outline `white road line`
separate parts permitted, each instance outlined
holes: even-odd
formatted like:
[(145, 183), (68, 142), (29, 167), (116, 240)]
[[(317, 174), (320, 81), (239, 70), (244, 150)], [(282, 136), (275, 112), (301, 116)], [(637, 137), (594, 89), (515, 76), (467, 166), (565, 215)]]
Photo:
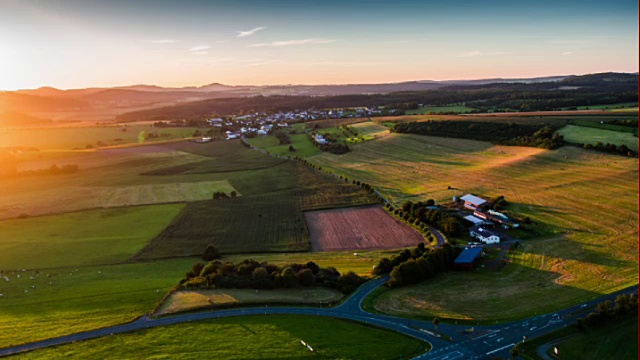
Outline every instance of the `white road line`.
[(443, 355), (433, 359), (434, 360), (452, 360), (457, 359), (464, 356), (461, 352), (457, 351), (455, 351), (448, 354)]
[(494, 330), (488, 333), (477, 337), (472, 339), (472, 340), (476, 340), (492, 334), (498, 333), (501, 330)]
[(486, 355), (489, 355), (496, 352), (503, 350), (507, 348), (512, 347), (516, 344), (515, 343), (511, 343), (513, 344), (507, 345), (502, 347), (491, 351), (486, 353)]

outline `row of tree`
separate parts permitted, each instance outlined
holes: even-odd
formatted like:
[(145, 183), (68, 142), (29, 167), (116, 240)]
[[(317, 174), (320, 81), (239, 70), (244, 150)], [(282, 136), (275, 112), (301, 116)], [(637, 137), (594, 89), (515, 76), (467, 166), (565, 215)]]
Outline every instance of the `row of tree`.
[(452, 268), (454, 260), (460, 253), (460, 249), (447, 243), (438, 248), (427, 248), (424, 243), (419, 243), (416, 247), (410, 250), (406, 249), (391, 258), (382, 258), (372, 271), (376, 275), (381, 275), (386, 273), (390, 273), (390, 279), (387, 284), (390, 287), (395, 287), (414, 284), (433, 277), (437, 274), (448, 270)]
[(283, 266), (274, 265), (267, 262), (259, 262), (252, 259), (246, 259), (236, 264), (228, 261), (213, 260), (205, 264), (197, 262), (180, 282), (181, 286), (189, 288), (237, 288), (270, 289), (316, 286), (322, 286), (338, 290), (346, 294), (352, 292), (367, 280), (351, 271), (343, 274), (333, 267), (322, 268), (310, 260), (305, 264), (295, 263)]
[(423, 135), (481, 140), (503, 145), (536, 147), (548, 149), (554, 149), (560, 147), (564, 141), (563, 137), (555, 132), (555, 129), (548, 125), (543, 124), (539, 125), (530, 125), (511, 123), (484, 122), (466, 121), (428, 121), (424, 122), (417, 122), (399, 123), (395, 125), (394, 130), (399, 133), (407, 133)]
[(616, 146), (615, 144), (608, 143), (604, 144), (601, 142), (597, 142), (594, 144), (590, 144), (586, 143), (578, 144), (585, 149), (592, 150), (625, 156), (632, 157), (636, 155), (635, 153), (624, 144)]
[(405, 201), (399, 209), (391, 210), (394, 215), (411, 224), (425, 227), (432, 226), (449, 235), (453, 236), (460, 235), (465, 228), (462, 221), (457, 212), (452, 212), (440, 209), (427, 209), (426, 206), (432, 206), (436, 203), (431, 199), (424, 202)]

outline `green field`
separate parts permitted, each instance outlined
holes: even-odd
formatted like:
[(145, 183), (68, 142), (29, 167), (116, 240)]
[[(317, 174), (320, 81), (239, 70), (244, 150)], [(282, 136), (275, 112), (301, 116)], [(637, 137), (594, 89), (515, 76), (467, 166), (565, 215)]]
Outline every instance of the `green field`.
[(191, 259), (133, 264), (62, 268), (34, 271), (18, 272), (4, 271), (2, 276), (9, 276), (10, 282), (0, 279), (0, 292), (4, 295), (0, 299), (0, 343), (4, 347), (122, 323), (149, 312), (159, 302), (169, 289), (173, 288), (195, 261)]
[(599, 141), (603, 144), (609, 143), (617, 145), (625, 145), (636, 152), (638, 151), (638, 138), (631, 133), (627, 132), (615, 131), (590, 127), (570, 125), (568, 125), (558, 131), (559, 134), (563, 135), (566, 141), (574, 143), (580, 143), (594, 144)]
[[(314, 155), (320, 153), (320, 150), (314, 145), (306, 134), (296, 134), (294, 135), (290, 135), (291, 144), (279, 144), (279, 140), (274, 136), (261, 136), (254, 138), (248, 139), (250, 144), (255, 147), (276, 155), (290, 157), (296, 156), (303, 157)], [(295, 150), (294, 152), (289, 151), (289, 146), (293, 146)]]
[(637, 316), (619, 322), (615, 324), (611, 324), (598, 328), (590, 329), (585, 333), (579, 333), (556, 346), (562, 359), (570, 359), (593, 360), (604, 359), (635, 360), (638, 356), (638, 328), (637, 323), (638, 319)]
[[(579, 106), (578, 105), (577, 110), (602, 110), (613, 111), (617, 110), (628, 111), (638, 111), (638, 102), (631, 102), (629, 103), (605, 104), (601, 105)], [(569, 108), (563, 108), (563, 110), (567, 110)]]
[(423, 107), (416, 109), (410, 109), (405, 111), (405, 114), (410, 115), (430, 114), (447, 113), (453, 112), (458, 113), (465, 113), (473, 111), (475, 109), (470, 107), (462, 105), (452, 105), (450, 106), (433, 106)]
[[(196, 358), (227, 359), (301, 359), (309, 358), (332, 359), (386, 359), (411, 358), (429, 349), (428, 344), (418, 340), (387, 331), (341, 320), (307, 316), (256, 316), (203, 321), (140, 331), (130, 334), (124, 334), (36, 351), (15, 357), (16, 359), (53, 358), (83, 359), (92, 358), (100, 359), (151, 358), (191, 359)], [(311, 352), (301, 344), (299, 340), (305, 340), (315, 351)]]
[[(192, 137), (197, 129), (191, 127), (169, 128), (155, 128), (150, 125), (136, 124), (135, 125), (119, 126), (69, 127), (63, 127), (8, 129), (0, 129), (0, 143), (4, 147), (12, 147), (16, 146), (31, 147), (42, 150), (61, 150), (84, 149), (88, 146), (94, 148), (99, 147), (162, 141)], [(157, 134), (158, 138), (145, 138), (145, 134)]]
[(169, 224), (185, 205), (182, 204), (146, 206), (87, 211), (40, 217), (0, 221), (0, 232), (3, 236), (0, 240), (0, 270), (31, 269), (78, 266), (117, 263), (125, 261), (142, 248)]
[(378, 298), (374, 306), (379, 310), (395, 314), (430, 316), (455, 319), (506, 321), (557, 309), (632, 285), (637, 284), (637, 162), (633, 159), (591, 152), (568, 146), (553, 151), (520, 147), (495, 146), (485, 142), (410, 135), (392, 134), (384, 138), (359, 145), (340, 157), (323, 154), (308, 158), (313, 162), (338, 173), (370, 184), (399, 205), (406, 200), (423, 201), (432, 198), (439, 202), (451, 201), (451, 197), (470, 193), (487, 198), (504, 195), (510, 204), (508, 210), (534, 221), (533, 228), (544, 229), (545, 237), (527, 240), (522, 248), (511, 256), (513, 261), (500, 273), (474, 273), (458, 272), (441, 275), (424, 283), (391, 291)]

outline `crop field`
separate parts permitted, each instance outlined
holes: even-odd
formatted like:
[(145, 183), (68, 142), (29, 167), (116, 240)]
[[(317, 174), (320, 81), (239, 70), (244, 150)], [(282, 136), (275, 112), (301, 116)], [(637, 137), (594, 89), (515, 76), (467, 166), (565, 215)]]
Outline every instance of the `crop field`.
[[(224, 177), (216, 179), (198, 175), (182, 176), (144, 176), (139, 173), (184, 162), (197, 161), (201, 156), (172, 151), (157, 151), (143, 147), (125, 149), (93, 152), (65, 159), (45, 160), (36, 160), (19, 164), (19, 169), (43, 169), (53, 165), (76, 164), (79, 168), (78, 172), (69, 174), (29, 176), (22, 176), (7, 178), (0, 178), (0, 219), (13, 218), (23, 214), (30, 216), (59, 213), (104, 207), (106, 202), (112, 201), (112, 206), (132, 205), (157, 202), (180, 202), (192, 199), (211, 198), (212, 194), (206, 191), (233, 190)], [(114, 196), (114, 192), (119, 186), (128, 187), (121, 190)], [(160, 183), (164, 186), (154, 186)]]
[[(135, 258), (142, 259), (161, 258), (175, 256), (189, 256), (201, 254), (209, 244), (216, 246), (223, 253), (306, 251), (311, 249), (303, 211), (325, 208), (370, 204), (372, 201), (364, 190), (352, 184), (339, 181), (326, 174), (318, 173), (298, 163), (289, 162), (282, 167), (288, 174), (290, 187), (262, 195), (257, 195), (192, 203), (188, 204), (184, 210), (167, 229), (156, 238)], [(254, 178), (253, 181), (266, 181), (266, 179)]]
[(638, 138), (631, 133), (618, 131), (608, 130), (582, 126), (568, 125), (558, 131), (558, 133), (564, 136), (565, 140), (574, 143), (581, 143), (594, 144), (599, 141), (603, 144), (609, 143), (617, 145), (625, 145), (636, 152), (638, 151)]
[[(308, 358), (333, 359), (384, 359), (411, 358), (430, 349), (429, 345), (421, 341), (384, 330), (341, 320), (309, 316), (276, 315), (272, 316), (250, 316), (238, 318), (228, 318), (181, 324), (118, 335), (40, 350), (16, 356), (15, 359), (50, 358), (85, 359), (165, 358), (178, 359), (209, 358), (214, 359), (304, 359)], [(310, 351), (300, 343), (302, 339), (313, 347), (314, 353)]]
[[(269, 153), (281, 156), (293, 157), (294, 156), (305, 157), (318, 154), (320, 151), (310, 140), (306, 134), (295, 134), (290, 136), (291, 144), (279, 144), (279, 140), (274, 136), (261, 136), (254, 138), (248, 139), (249, 143), (253, 146), (266, 151)], [(293, 146), (295, 150), (294, 152), (289, 151), (289, 146)]]
[(192, 258), (182, 260), (158, 261), (149, 263), (59, 268), (36, 271), (30, 270), (15, 272), (3, 271), (3, 276), (10, 277), (10, 282), (0, 278), (0, 291), (3, 295), (0, 299), (0, 346), (5, 347), (96, 328), (122, 323), (149, 312), (180, 279), (183, 274), (193, 263)]
[(371, 121), (360, 123), (348, 126), (358, 134), (358, 138), (362, 138), (364, 140), (370, 140), (379, 138), (387, 135), (390, 133), (389, 129), (385, 126), (381, 124)]
[(184, 206), (183, 204), (131, 207), (79, 212), (48, 216), (0, 221), (0, 270), (31, 269), (39, 269), (66, 266), (81, 266), (124, 262), (142, 248), (168, 225)]
[(311, 129), (322, 129), (327, 128), (338, 127), (342, 125), (350, 125), (362, 122), (370, 121), (368, 118), (344, 118), (342, 119), (329, 119), (317, 120), (306, 122), (306, 128)]
[(198, 309), (224, 306), (237, 305), (285, 304), (301, 304), (314, 305), (330, 304), (340, 300), (344, 296), (339, 291), (322, 287), (310, 287), (308, 288), (301, 288), (266, 290), (242, 289), (219, 289), (185, 290), (177, 291), (171, 294), (160, 307), (155, 314), (159, 316), (174, 313)]
[(322, 154), (309, 158), (312, 162), (351, 178), (366, 182), (386, 195), (397, 205), (407, 200), (422, 201), (432, 198), (439, 202), (450, 201), (451, 197), (470, 193), (487, 198), (504, 195), (510, 204), (508, 210), (533, 220), (532, 228), (545, 228), (546, 237), (524, 241), (524, 246), (511, 256), (512, 262), (499, 274), (449, 273), (420, 284), (387, 292), (375, 302), (376, 308), (390, 313), (411, 314), (457, 319), (493, 319), (505, 321), (556, 309), (637, 284), (637, 187), (638, 177), (637, 160), (592, 152), (569, 146), (551, 151), (532, 148), (495, 146), (485, 142), (410, 135), (392, 134), (384, 138), (359, 145), (338, 158)]
[[(136, 125), (116, 126), (57, 127), (8, 129), (0, 129), (0, 143), (4, 147), (12, 147), (16, 146), (31, 147), (41, 150), (63, 150), (80, 149), (129, 144), (134, 144), (184, 138), (190, 138), (197, 129), (189, 127), (171, 128), (155, 128), (150, 124), (134, 124)], [(157, 135), (157, 137), (149, 138), (149, 134)]]
[(348, 208), (305, 212), (305, 216), (309, 230), (312, 249), (314, 251), (357, 250), (366, 249), (394, 249), (413, 246), (425, 240), (420, 233), (387, 214), (379, 205), (371, 207)]
[(448, 113), (452, 112), (459, 113), (465, 113), (473, 111), (475, 109), (470, 107), (462, 105), (454, 105), (450, 106), (433, 106), (423, 107), (416, 109), (410, 109), (405, 111), (406, 115), (410, 115), (427, 114), (431, 113), (435, 114), (440, 113)]

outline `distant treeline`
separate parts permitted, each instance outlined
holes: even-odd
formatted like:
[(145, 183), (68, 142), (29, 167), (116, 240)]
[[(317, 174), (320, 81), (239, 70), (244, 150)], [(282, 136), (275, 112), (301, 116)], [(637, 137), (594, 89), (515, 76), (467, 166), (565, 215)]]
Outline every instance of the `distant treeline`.
[(510, 123), (479, 122), (469, 121), (427, 121), (395, 124), (394, 132), (444, 137), (449, 137), (487, 141), (500, 145), (525, 146), (552, 149), (562, 146), (564, 141), (562, 136), (556, 133), (554, 128), (549, 125), (534, 125)]
[(299, 264), (295, 263), (283, 266), (279, 266), (265, 262), (260, 262), (250, 259), (246, 259), (236, 264), (227, 261), (215, 260), (211, 261), (206, 264), (198, 263), (187, 273), (185, 278), (180, 282), (181, 286), (189, 288), (241, 288), (264, 289), (291, 288), (305, 286), (322, 286), (338, 290), (344, 293), (351, 293), (367, 280), (352, 272), (342, 274), (333, 267), (322, 268), (310, 260), (305, 264)]
[(633, 74), (597, 74), (570, 78), (557, 82), (531, 83), (502, 83), (479, 85), (459, 85), (446, 87), (435, 90), (358, 95), (324, 96), (264, 96), (212, 99), (153, 109), (144, 110), (118, 115), (117, 120), (123, 122), (146, 120), (167, 120), (202, 119), (215, 113), (221, 116), (257, 112), (269, 112), (366, 106), (386, 106), (390, 108), (411, 108), (418, 104), (433, 106), (446, 106), (450, 104), (464, 104), (484, 113), (489, 110), (504, 109), (516, 111), (558, 110), (565, 107), (636, 102), (638, 95), (638, 76)]

